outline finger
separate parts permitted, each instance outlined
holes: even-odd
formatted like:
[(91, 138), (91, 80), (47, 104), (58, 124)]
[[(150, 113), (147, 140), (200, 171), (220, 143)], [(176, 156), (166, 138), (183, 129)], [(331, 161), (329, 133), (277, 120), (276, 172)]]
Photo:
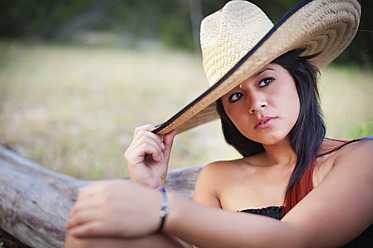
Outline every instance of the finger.
[(147, 125), (140, 126), (135, 128), (134, 132), (134, 136), (135, 138), (138, 134), (139, 133), (145, 131), (149, 131), (149, 132), (155, 129), (155, 126), (150, 124), (145, 124)]
[(148, 130), (138, 130), (134, 140), (135, 142), (135, 143), (142, 140), (142, 139), (146, 137), (147, 138), (156, 141), (160, 146), (162, 143), (162, 137), (159, 136)]
[[(138, 131), (138, 133), (132, 143), (128, 153), (135, 154), (139, 153), (141, 156), (145, 155), (143, 150), (141, 150), (145, 147), (141, 145), (146, 144), (152, 145), (156, 149), (158, 154), (160, 154), (165, 147), (160, 137), (157, 135), (148, 131), (142, 130), (143, 131)], [(146, 154), (151, 154), (153, 153), (146, 152)]]
[(98, 192), (100, 192), (107, 181), (97, 181), (99, 182), (94, 182), (79, 188), (77, 196), (76, 203), (81, 201), (86, 200), (93, 198), (95, 198)]
[(165, 147), (163, 151), (165, 156), (168, 158), (169, 158), (171, 151), (174, 140), (176, 134), (176, 130), (172, 130), (170, 133), (166, 134), (163, 140), (164, 146)]
[(135, 128), (135, 133), (134, 131), (133, 139), (129, 147), (129, 149), (134, 149), (139, 146), (139, 145), (147, 139), (152, 140), (150, 139), (159, 140), (160, 143), (160, 138), (152, 133), (151, 131), (153, 127), (153, 126), (149, 124), (150, 125), (146, 125), (139, 127)]
[(101, 218), (96, 208), (90, 208), (88, 209), (81, 210), (77, 211), (73, 211), (67, 222), (66, 222), (64, 226), (66, 230), (70, 230), (78, 226), (83, 225), (90, 222), (99, 220)]
[(84, 224), (85, 225), (76, 226), (68, 230), (70, 234), (76, 237), (81, 238), (100, 235), (101, 236), (105, 235), (105, 232), (107, 232), (107, 228), (105, 228), (101, 221), (94, 221)]
[(161, 157), (162, 151), (160, 147), (156, 145), (147, 143), (143, 143), (132, 149), (127, 149), (125, 153), (124, 154), (124, 158), (126, 162), (128, 167), (132, 167), (140, 164), (141, 165), (148, 156), (154, 158), (154, 161), (160, 161)]
[(74, 205), (70, 212), (69, 217), (70, 218), (77, 215), (81, 213), (81, 212), (88, 211), (91, 209), (98, 209), (102, 204), (103, 200), (97, 200), (94, 198), (87, 198), (89, 199), (79, 200), (74, 204)]
[(88, 184), (79, 188), (77, 197), (78, 199), (81, 198), (91, 197), (96, 191), (95, 188), (97, 188), (99, 184), (97, 182), (93, 182), (93, 183)]
[(143, 158), (147, 155), (152, 155), (155, 161), (160, 161), (162, 153), (162, 147), (164, 147), (161, 140), (158, 136), (153, 134), (148, 131), (141, 131), (145, 133), (139, 134), (137, 135), (140, 136), (136, 138), (131, 145), (131, 146), (125, 153), (125, 158), (128, 158), (130, 162), (131, 161), (135, 161), (142, 162)]
[(76, 201), (73, 206), (70, 212), (69, 217), (69, 218), (78, 212), (87, 209), (94, 208), (98, 208), (102, 203), (107, 201), (106, 200), (102, 198), (104, 194), (100, 193), (104, 190), (105, 185), (112, 183), (109, 181), (101, 181), (99, 182), (95, 182), (80, 188), (78, 194)]
[(111, 180), (104, 180), (96, 181), (84, 186), (79, 189), (78, 197), (77, 199), (87, 200), (90, 199), (102, 200), (100, 196), (105, 195), (105, 191), (107, 192), (111, 192), (111, 188), (116, 187), (119, 185), (126, 184), (125, 180), (115, 179)]
[(172, 130), (172, 131), (168, 133), (164, 136), (163, 143), (166, 145), (164, 146), (171, 147), (172, 147), (173, 141), (176, 134), (176, 130)]
[(163, 156), (163, 152), (161, 148), (158, 144), (150, 143), (146, 143), (141, 145), (138, 148), (141, 152), (137, 155), (139, 159), (140, 158), (139, 162), (143, 162), (143, 158), (150, 156), (153, 160), (158, 162), (162, 160)]

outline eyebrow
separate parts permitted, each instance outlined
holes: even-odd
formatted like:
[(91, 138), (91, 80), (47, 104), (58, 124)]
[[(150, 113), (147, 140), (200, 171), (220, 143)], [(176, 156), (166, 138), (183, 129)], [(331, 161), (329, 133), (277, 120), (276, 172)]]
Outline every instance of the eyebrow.
[(265, 68), (261, 70), (257, 73), (251, 76), (252, 79), (253, 77), (253, 79), (257, 77), (264, 72), (268, 70), (272, 70), (275, 71), (275, 69), (271, 68)]

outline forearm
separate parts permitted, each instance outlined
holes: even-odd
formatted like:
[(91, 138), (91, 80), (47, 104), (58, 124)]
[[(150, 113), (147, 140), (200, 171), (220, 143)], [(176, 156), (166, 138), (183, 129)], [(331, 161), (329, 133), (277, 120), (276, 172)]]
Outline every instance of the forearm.
[(64, 243), (64, 248), (78, 248), (87, 247), (92, 248), (99, 247), (97, 248), (108, 247), (129, 247), (133, 248), (137, 247), (141, 248), (146, 247), (151, 247), (174, 248), (190, 248), (192, 246), (174, 237), (164, 234), (154, 234), (146, 236), (137, 238), (128, 239), (122, 238), (105, 237), (83, 238), (77, 238), (68, 234)]
[(250, 214), (242, 214), (225, 211), (220, 209), (210, 208), (173, 195), (169, 195), (170, 212), (165, 227), (165, 231), (182, 239), (201, 247), (290, 247), (297, 247), (298, 242), (295, 227), (288, 223), (286, 223), (270, 218), (262, 216)]

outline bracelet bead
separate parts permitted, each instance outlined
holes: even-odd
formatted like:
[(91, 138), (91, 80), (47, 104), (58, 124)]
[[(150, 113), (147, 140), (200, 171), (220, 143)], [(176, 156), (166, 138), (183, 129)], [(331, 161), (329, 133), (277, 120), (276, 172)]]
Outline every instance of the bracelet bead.
[(164, 226), (168, 213), (168, 204), (167, 195), (164, 187), (163, 189), (159, 190), (162, 194), (162, 207), (160, 211), (161, 222), (157, 231), (157, 233), (161, 232)]

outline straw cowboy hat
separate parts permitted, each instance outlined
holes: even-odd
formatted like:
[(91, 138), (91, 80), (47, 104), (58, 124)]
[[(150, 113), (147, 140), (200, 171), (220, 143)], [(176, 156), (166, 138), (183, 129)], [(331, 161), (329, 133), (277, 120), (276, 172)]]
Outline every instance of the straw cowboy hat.
[(260, 8), (246, 1), (230, 1), (220, 10), (207, 17), (202, 21), (200, 38), (203, 58), (203, 65), (210, 87), (197, 98), (168, 120), (156, 128), (153, 132), (162, 135), (175, 129), (179, 133), (218, 118), (215, 101), (224, 95), (260, 69), (281, 55), (291, 50), (304, 48), (305, 50), (302, 55), (317, 55), (310, 61), (316, 66), (321, 69), (335, 59), (352, 41), (357, 31), (361, 13), (361, 3), (356, 0), (304, 0), (288, 12), (274, 25)]

